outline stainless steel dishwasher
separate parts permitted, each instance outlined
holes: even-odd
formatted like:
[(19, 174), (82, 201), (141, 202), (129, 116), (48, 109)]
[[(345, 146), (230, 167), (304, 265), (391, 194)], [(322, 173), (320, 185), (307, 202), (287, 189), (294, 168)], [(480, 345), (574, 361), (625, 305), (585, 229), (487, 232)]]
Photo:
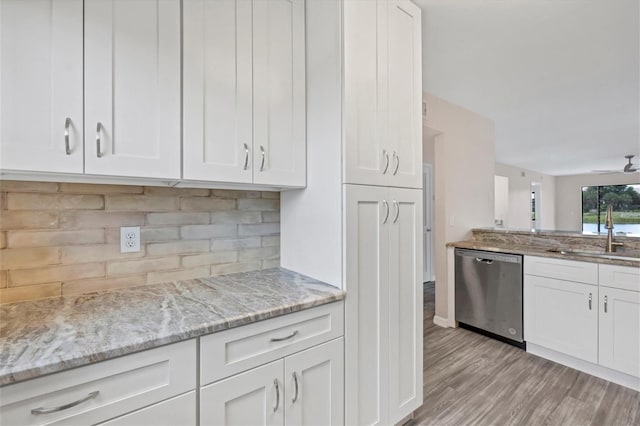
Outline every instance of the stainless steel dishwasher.
[(478, 331), (520, 347), (524, 347), (523, 332), (523, 314), (522, 255), (517, 255), (466, 249), (455, 249), (455, 318), (463, 327)]

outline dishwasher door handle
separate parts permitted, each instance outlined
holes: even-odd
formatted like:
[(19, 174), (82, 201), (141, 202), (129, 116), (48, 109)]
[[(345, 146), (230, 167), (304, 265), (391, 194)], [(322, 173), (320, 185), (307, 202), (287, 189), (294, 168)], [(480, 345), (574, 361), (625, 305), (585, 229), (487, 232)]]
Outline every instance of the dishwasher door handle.
[(485, 259), (478, 257), (476, 257), (475, 260), (477, 262), (484, 263), (488, 265), (490, 265), (495, 261), (490, 259)]

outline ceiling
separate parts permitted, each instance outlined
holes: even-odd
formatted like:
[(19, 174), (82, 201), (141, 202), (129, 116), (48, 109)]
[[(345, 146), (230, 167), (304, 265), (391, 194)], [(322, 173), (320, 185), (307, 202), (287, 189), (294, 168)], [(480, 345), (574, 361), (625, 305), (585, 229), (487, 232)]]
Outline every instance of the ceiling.
[(492, 119), (496, 127), (496, 161), (553, 175), (588, 173), (594, 169), (622, 169), (626, 161), (624, 154), (636, 154), (635, 164), (640, 163), (640, 3), (636, 0), (415, 0), (423, 11), (423, 87), (426, 91)]

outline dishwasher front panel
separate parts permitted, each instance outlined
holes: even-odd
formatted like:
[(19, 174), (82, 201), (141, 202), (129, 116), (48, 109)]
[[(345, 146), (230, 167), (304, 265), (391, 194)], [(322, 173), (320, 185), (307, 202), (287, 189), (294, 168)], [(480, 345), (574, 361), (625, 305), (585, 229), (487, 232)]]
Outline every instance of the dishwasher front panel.
[(523, 311), (522, 256), (508, 254), (462, 249), (455, 249), (455, 313), (457, 321), (518, 342), (523, 342)]

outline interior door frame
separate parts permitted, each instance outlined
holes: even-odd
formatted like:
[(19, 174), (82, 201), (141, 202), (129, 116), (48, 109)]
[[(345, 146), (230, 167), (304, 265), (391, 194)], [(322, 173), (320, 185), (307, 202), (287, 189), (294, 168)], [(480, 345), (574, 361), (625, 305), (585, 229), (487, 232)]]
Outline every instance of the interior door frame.
[[(435, 279), (433, 248), (433, 187), (433, 165), (429, 163), (423, 163), (423, 174), (422, 178), (423, 184), (423, 243), (424, 252), (423, 257), (424, 264), (423, 269), (423, 282), (434, 281)], [(426, 238), (426, 229), (431, 229), (430, 238)]]

